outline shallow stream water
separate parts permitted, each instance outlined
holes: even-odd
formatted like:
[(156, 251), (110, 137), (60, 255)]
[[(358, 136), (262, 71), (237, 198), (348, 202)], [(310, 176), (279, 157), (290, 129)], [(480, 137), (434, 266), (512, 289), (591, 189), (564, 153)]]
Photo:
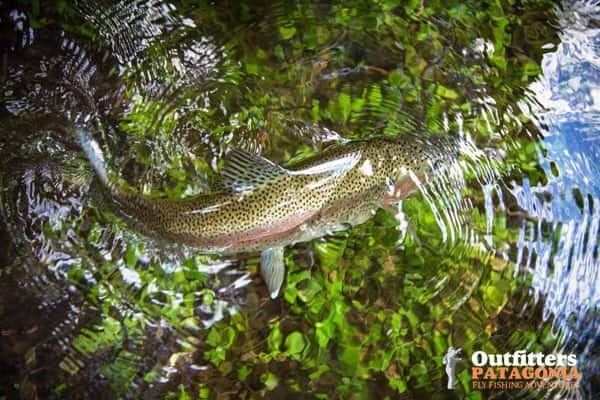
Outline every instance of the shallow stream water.
[[(600, 7), (598, 2), (388, 1), (211, 3), (150, 1), (0, 3), (1, 50), (0, 77), (0, 398), (41, 398), (220, 398), (592, 398), (600, 392), (600, 264), (599, 260), (600, 194)], [(140, 235), (113, 213), (70, 129), (75, 125), (86, 126), (100, 144), (121, 184), (148, 195), (179, 199), (207, 192), (216, 181), (227, 150), (235, 146), (263, 155), (279, 164), (302, 160), (338, 142), (382, 136), (419, 135), (456, 135), (465, 139), (459, 162), (444, 167), (402, 204), (396, 215), (380, 209), (371, 220), (354, 228), (286, 249), (287, 276), (281, 296), (272, 301), (258, 272), (259, 254), (222, 257)], [(578, 385), (522, 389), (477, 389), (471, 376), (471, 355), (479, 350), (500, 354), (517, 351), (577, 354)], [(442, 359), (450, 346), (463, 349), (456, 367), (457, 385), (449, 391)]]

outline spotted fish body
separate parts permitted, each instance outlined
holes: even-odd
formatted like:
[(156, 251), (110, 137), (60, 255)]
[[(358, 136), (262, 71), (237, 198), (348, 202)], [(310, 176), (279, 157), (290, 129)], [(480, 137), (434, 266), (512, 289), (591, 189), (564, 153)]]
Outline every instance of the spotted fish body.
[(261, 251), (261, 272), (267, 283), (272, 297), (276, 297), (284, 278), (283, 247), (298, 242), (305, 241), (364, 222), (376, 209), (402, 199), (415, 189), (415, 180), (425, 180), (432, 171), (456, 159), (459, 139), (451, 138), (405, 136), (393, 139), (383, 138), (351, 142), (333, 147), (312, 158), (288, 168), (283, 168), (262, 157), (237, 150), (231, 152), (221, 173), (220, 189), (214, 193), (179, 201), (151, 198), (115, 187), (108, 178), (101, 153), (97, 145), (83, 129), (77, 128), (77, 137), (102, 182), (107, 188), (120, 213), (144, 233), (157, 238), (193, 246), (204, 252), (226, 254)]

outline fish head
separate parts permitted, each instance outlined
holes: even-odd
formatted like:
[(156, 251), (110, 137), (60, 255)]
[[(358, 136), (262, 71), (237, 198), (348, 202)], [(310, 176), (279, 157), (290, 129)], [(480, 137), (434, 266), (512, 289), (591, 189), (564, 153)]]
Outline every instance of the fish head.
[(377, 144), (377, 156), (371, 157), (378, 162), (360, 164), (360, 168), (367, 169), (372, 166), (378, 166), (374, 168), (374, 175), (386, 181), (387, 191), (383, 203), (391, 203), (404, 198), (414, 192), (420, 183), (427, 181), (434, 175), (446, 173), (456, 162), (460, 154), (460, 143), (453, 137), (434, 137), (430, 136), (424, 137), (406, 136), (395, 139), (382, 141)]
[(420, 136), (407, 135), (402, 137), (382, 143), (380, 150), (381, 158), (385, 166), (384, 171), (390, 179), (397, 180), (404, 178), (411, 173), (418, 174), (428, 174), (438, 173), (454, 163), (458, 158), (460, 154), (460, 138), (452, 136), (448, 137)]

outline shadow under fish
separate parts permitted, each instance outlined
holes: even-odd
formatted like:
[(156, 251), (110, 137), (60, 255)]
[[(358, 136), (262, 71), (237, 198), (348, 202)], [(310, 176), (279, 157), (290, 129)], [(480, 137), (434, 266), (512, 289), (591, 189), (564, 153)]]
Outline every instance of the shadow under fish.
[(278, 165), (263, 157), (237, 149), (231, 150), (220, 173), (220, 180), (212, 192), (189, 199), (175, 200), (152, 198), (118, 186), (109, 174), (102, 151), (87, 129), (75, 127), (75, 135), (117, 211), (124, 220), (141, 233), (159, 239), (192, 246), (202, 252), (225, 255), (261, 251), (261, 274), (273, 299), (277, 297), (285, 277), (284, 247), (300, 242), (305, 242), (364, 222), (372, 216), (378, 208), (394, 208), (404, 198), (414, 192), (418, 184), (457, 159), (462, 138), (454, 136), (443, 137), (406, 135), (396, 138), (379, 138), (349, 142), (332, 147), (308, 159), (287, 168)]

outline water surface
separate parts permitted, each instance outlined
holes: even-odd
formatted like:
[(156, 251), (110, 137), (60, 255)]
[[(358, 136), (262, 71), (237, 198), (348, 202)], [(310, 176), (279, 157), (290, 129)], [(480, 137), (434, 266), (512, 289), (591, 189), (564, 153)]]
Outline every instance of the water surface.
[[(599, 8), (597, 2), (522, 2), (514, 5), (476, 2), (298, 2), (218, 3), (125, 1), (118, 4), (100, 3), (1, 5), (2, 47), (0, 109), (1, 236), (0, 265), (0, 394), (8, 398), (444, 398), (590, 398), (598, 392), (600, 272), (598, 254), (600, 157)], [(68, 129), (75, 124), (88, 127), (100, 143), (123, 184), (147, 194), (177, 199), (206, 192), (216, 179), (227, 149), (235, 145), (282, 163), (301, 160), (340, 140), (409, 134), (460, 135), (466, 140), (462, 158), (404, 202), (397, 216), (381, 210), (367, 224), (286, 250), (287, 277), (282, 296), (272, 301), (257, 273), (258, 254), (223, 258), (141, 236), (113, 215), (92, 183), (89, 166)], [(471, 388), (468, 364), (457, 364), (459, 386), (448, 392), (441, 358), (450, 346), (499, 354), (518, 350), (575, 353), (582, 376), (577, 390), (480, 392)]]

